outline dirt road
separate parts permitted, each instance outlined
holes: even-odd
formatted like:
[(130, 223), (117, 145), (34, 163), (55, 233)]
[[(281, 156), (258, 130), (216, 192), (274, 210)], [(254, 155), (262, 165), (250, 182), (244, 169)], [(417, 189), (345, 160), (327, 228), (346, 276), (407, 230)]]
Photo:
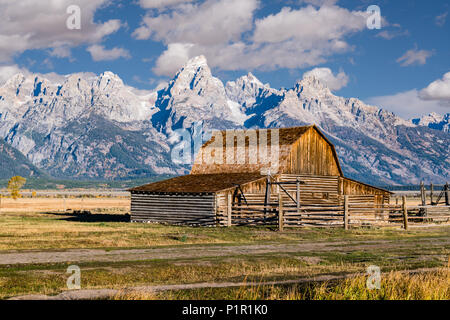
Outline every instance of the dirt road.
[[(0, 253), (0, 265), (28, 264), (47, 263), (58, 263), (69, 262), (73, 263), (94, 262), (138, 261), (160, 259), (181, 259), (234, 256), (243, 255), (254, 255), (276, 253), (328, 252), (331, 251), (342, 251), (349, 252), (381, 249), (385, 250), (394, 249), (411, 249), (419, 247), (416, 241), (399, 241), (375, 240), (377, 241), (351, 242), (299, 242), (295, 244), (268, 244), (238, 245), (228, 246), (224, 245), (194, 246), (186, 246), (165, 248), (133, 249), (107, 250), (97, 249), (75, 249), (60, 251), (40, 251)], [(435, 248), (441, 248), (445, 246), (450, 246), (450, 239), (437, 241), (432, 238), (421, 239), (420, 246), (424, 246), (428, 249)]]

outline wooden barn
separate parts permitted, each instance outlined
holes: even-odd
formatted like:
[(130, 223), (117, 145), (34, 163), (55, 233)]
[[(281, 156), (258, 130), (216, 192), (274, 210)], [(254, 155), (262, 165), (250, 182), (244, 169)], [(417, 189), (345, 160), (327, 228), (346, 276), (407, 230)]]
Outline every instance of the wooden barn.
[[(226, 226), (243, 224), (247, 221), (266, 223), (276, 218), (271, 213), (270, 206), (277, 206), (280, 200), (287, 206), (295, 206), (300, 210), (304, 207), (319, 206), (333, 209), (343, 205), (343, 195), (353, 195), (354, 201), (371, 203), (375, 208), (389, 202), (391, 193), (385, 190), (346, 178), (343, 174), (336, 151), (333, 145), (315, 125), (291, 128), (232, 131), (220, 131), (213, 133), (211, 140), (204, 144), (196, 158), (191, 174), (130, 189), (132, 221), (211, 226)], [(240, 217), (246, 217), (241, 224)]]

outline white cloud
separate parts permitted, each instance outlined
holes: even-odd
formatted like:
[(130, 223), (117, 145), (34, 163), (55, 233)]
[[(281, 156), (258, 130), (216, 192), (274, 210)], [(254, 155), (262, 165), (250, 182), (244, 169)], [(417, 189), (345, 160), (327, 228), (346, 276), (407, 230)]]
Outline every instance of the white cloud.
[(8, 80), (15, 75), (21, 73), (25, 75), (29, 74), (28, 70), (23, 68), (21, 68), (17, 65), (7, 65), (5, 66), (0, 66), (0, 86), (1, 86)]
[(238, 40), (241, 34), (252, 27), (253, 12), (257, 7), (258, 0), (209, 0), (195, 6), (190, 4), (175, 8), (172, 12), (161, 14), (155, 17), (152, 15), (146, 15), (143, 19), (141, 26), (132, 34), (138, 39), (142, 40), (152, 38), (167, 44), (172, 43), (192, 43), (204, 45), (211, 45), (231, 41)]
[(54, 48), (50, 51), (50, 55), (59, 58), (71, 58), (71, 51), (69, 47), (64, 47), (58, 47)]
[(317, 8), (311, 5), (295, 10), (286, 7), (276, 14), (254, 21), (254, 12), (258, 8), (259, 0), (207, 0), (200, 4), (188, 4), (177, 7), (169, 13), (160, 14), (155, 16), (153, 12), (145, 17), (140, 27), (132, 34), (138, 39), (151, 39), (165, 43), (168, 47), (158, 60), (155, 70), (158, 74), (172, 76), (178, 67), (194, 56), (205, 55), (208, 59), (210, 66), (225, 70), (251, 70), (255, 69), (270, 70), (278, 68), (303, 68), (325, 63), (330, 56), (352, 50), (352, 46), (346, 42), (346, 37), (352, 34), (366, 29), (366, 13), (327, 5)]
[(88, 46), (87, 50), (91, 55), (93, 60), (96, 61), (115, 60), (121, 58), (125, 58), (127, 59), (131, 57), (129, 53), (126, 49), (120, 48), (105, 49), (104, 46), (100, 45), (93, 45), (89, 47)]
[(327, 85), (330, 90), (335, 91), (339, 90), (347, 85), (349, 80), (348, 76), (342, 71), (335, 75), (333, 73), (331, 69), (327, 68), (316, 68), (312, 70), (305, 73), (303, 77), (314, 76), (322, 82)]
[(432, 82), (432, 83), (420, 91), (416, 89), (392, 95), (369, 98), (368, 102), (382, 107), (406, 118), (410, 118), (420, 116), (434, 112), (442, 114), (448, 113), (450, 110), (450, 72), (447, 72), (442, 78)]
[(446, 12), (442, 14), (437, 16), (435, 19), (435, 22), (437, 26), (441, 27), (445, 25), (448, 14), (448, 12)]
[[(88, 44), (97, 43), (103, 40), (106, 36), (115, 32), (120, 28), (121, 24), (120, 20), (109, 20), (103, 23), (94, 23), (94, 15), (97, 10), (109, 3), (109, 0), (42, 0), (38, 1), (32, 0), (27, 0), (15, 1), (9, 0), (0, 2), (0, 61), (10, 61), (14, 55), (19, 54), (30, 49), (39, 49), (69, 47), (73, 47), (82, 44)], [(67, 7), (76, 4), (81, 8), (81, 30), (69, 30), (66, 25), (66, 21), (70, 15), (66, 13)]]
[(384, 30), (377, 34), (376, 37), (379, 37), (387, 40), (391, 40), (397, 37), (404, 36), (408, 36), (409, 34), (410, 33), (406, 30), (402, 31), (403, 30)]
[(139, 3), (142, 8), (149, 9), (160, 8), (167, 7), (184, 3), (192, 2), (194, 0), (139, 0)]
[(350, 12), (346, 9), (335, 6), (325, 6), (318, 9), (311, 6), (297, 10), (293, 10), (290, 8), (283, 8), (278, 14), (272, 15), (256, 21), (256, 28), (253, 38), (256, 43), (279, 43), (294, 39), (299, 40), (313, 44), (318, 44), (335, 40), (340, 40), (345, 35), (349, 33), (362, 30), (366, 27), (366, 20), (361, 13)]
[(447, 102), (450, 106), (450, 71), (444, 75), (442, 79), (439, 79), (433, 82), (427, 87), (420, 91), (419, 95), (421, 99), (428, 100), (434, 100), (438, 101)]
[(427, 59), (433, 55), (432, 51), (423, 50), (419, 50), (416, 48), (408, 51), (402, 56), (398, 59), (397, 58), (397, 62), (401, 64), (401, 66), (419, 65), (423, 65), (426, 64)]
[(153, 70), (156, 74), (161, 75), (173, 75), (178, 70), (189, 60), (190, 56), (190, 50), (193, 46), (193, 44), (173, 43), (174, 44), (169, 44), (168, 49), (159, 57)]
[[(0, 66), (0, 86), (4, 85), (7, 80), (11, 79), (15, 75), (19, 74), (23, 74), (25, 76), (29, 76), (33, 74), (27, 69), (14, 64), (15, 65), (6, 65)], [(37, 73), (34, 75), (40, 76), (51, 81), (55, 83), (60, 83), (65, 82), (66, 76), (62, 75), (52, 72), (48, 73)], [(94, 74), (86, 73), (86, 74), (91, 76)]]
[(340, 0), (299, 0), (300, 3), (306, 3), (311, 4), (317, 6), (329, 5), (333, 5), (337, 3)]
[(425, 101), (420, 98), (418, 90), (414, 89), (409, 91), (399, 93), (392, 95), (374, 97), (367, 99), (368, 103), (372, 104), (395, 113), (404, 118), (409, 119), (422, 116), (434, 112), (441, 114), (449, 112), (449, 109), (445, 107), (438, 101)]

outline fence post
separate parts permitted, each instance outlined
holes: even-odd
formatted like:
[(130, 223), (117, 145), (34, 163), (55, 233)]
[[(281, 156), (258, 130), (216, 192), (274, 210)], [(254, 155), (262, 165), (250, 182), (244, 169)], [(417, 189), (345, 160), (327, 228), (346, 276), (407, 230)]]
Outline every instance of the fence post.
[(231, 227), (232, 225), (232, 197), (231, 192), (228, 192), (227, 195), (227, 227)]
[(422, 206), (426, 206), (426, 194), (424, 182), (422, 180), (421, 185), (421, 198)]
[(445, 194), (445, 198), (446, 206), (450, 206), (450, 187), (448, 181), (445, 187), (446, 191)]
[(434, 186), (432, 182), (430, 185), (430, 193), (431, 203), (429, 204), (433, 205), (434, 190)]
[(279, 216), (278, 214), (279, 222), (279, 230), (281, 233), (284, 229), (284, 219), (283, 204), (283, 200), (282, 195), (283, 194), (279, 193)]
[(406, 196), (403, 196), (402, 199), (402, 203), (404, 224), (404, 229), (407, 230), (408, 230), (408, 214), (406, 202)]
[(348, 222), (349, 220), (349, 197), (350, 196), (346, 195), (344, 197), (344, 226), (345, 230), (348, 230), (349, 228)]

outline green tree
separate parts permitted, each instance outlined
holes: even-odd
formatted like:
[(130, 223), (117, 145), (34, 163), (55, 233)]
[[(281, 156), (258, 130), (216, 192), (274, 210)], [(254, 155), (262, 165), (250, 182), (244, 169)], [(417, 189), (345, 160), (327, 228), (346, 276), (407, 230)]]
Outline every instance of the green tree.
[(25, 184), (27, 179), (20, 176), (15, 176), (11, 178), (8, 183), (8, 189), (13, 199), (16, 199), (21, 197), (20, 190)]

